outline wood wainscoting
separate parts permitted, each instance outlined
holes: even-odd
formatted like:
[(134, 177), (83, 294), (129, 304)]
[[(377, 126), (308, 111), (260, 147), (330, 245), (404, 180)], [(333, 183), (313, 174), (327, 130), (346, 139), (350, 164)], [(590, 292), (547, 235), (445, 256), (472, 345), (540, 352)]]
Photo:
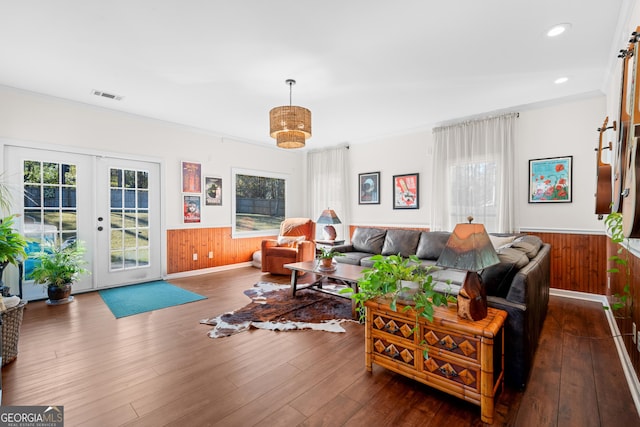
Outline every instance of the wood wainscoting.
[[(253, 253), (260, 249), (262, 240), (271, 238), (275, 239), (278, 236), (265, 236), (245, 238), (232, 238), (232, 227), (219, 227), (217, 228), (205, 228), (171, 229), (167, 230), (167, 273), (169, 274), (241, 263), (251, 261)], [(197, 260), (193, 260), (193, 254), (197, 254)], [(209, 258), (210, 251), (214, 257)]]
[(543, 242), (551, 244), (551, 277), (550, 284), (552, 288), (603, 295), (607, 294), (607, 236), (603, 234), (583, 234), (539, 232), (526, 232), (526, 234), (536, 235), (541, 238)]

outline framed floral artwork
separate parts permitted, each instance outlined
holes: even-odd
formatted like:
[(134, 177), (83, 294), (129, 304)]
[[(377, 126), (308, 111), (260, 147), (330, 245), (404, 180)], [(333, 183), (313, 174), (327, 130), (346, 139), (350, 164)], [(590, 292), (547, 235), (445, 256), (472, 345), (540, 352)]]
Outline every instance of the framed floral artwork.
[(359, 204), (380, 204), (380, 188), (379, 184), (380, 180), (380, 172), (372, 172), (370, 173), (363, 173), (359, 174)]
[(545, 203), (572, 202), (572, 156), (559, 157), (538, 159), (529, 160), (529, 203)]
[(414, 174), (396, 175), (393, 176), (393, 209), (419, 209), (419, 173), (412, 173)]

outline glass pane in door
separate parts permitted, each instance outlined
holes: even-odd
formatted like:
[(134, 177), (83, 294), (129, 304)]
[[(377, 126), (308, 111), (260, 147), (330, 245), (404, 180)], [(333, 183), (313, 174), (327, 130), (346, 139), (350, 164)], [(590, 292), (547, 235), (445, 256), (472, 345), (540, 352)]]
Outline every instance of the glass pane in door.
[(24, 160), (23, 165), (24, 201), (24, 227), (25, 235), (28, 239), (28, 246), (26, 250), (28, 257), (24, 262), (25, 272), (25, 279), (29, 278), (36, 262), (35, 256), (42, 251), (49, 251), (54, 246), (71, 244), (75, 242), (78, 234), (77, 211), (76, 165), (72, 164), (51, 162), (45, 162), (34, 160)]
[(137, 170), (111, 167), (109, 175), (110, 179), (110, 271), (127, 270), (149, 266), (149, 227), (148, 180), (149, 172), (144, 170)]

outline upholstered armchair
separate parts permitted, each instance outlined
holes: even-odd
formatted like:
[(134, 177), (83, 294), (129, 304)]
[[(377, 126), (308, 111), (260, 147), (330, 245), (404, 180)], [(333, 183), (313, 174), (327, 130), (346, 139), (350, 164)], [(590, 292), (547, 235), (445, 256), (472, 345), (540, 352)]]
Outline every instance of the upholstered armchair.
[(271, 239), (263, 240), (261, 248), (262, 260), (262, 272), (268, 272), (272, 274), (276, 274), (287, 275), (291, 274), (291, 270), (283, 267), (284, 264), (306, 261), (313, 261), (315, 258), (315, 230), (316, 224), (310, 218), (288, 218), (281, 223), (279, 235), (277, 240)]

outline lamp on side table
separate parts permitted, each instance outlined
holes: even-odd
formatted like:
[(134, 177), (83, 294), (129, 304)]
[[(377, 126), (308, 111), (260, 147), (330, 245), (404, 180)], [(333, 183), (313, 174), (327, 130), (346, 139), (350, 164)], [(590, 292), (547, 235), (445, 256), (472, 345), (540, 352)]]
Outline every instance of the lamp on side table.
[(457, 300), (459, 317), (475, 321), (483, 319), (487, 316), (487, 303), (486, 290), (477, 271), (499, 263), (499, 259), (486, 231), (482, 224), (472, 224), (473, 217), (468, 217), (469, 223), (457, 224), (437, 262), (436, 265), (467, 271), (464, 282), (459, 292)]
[(329, 240), (331, 241), (336, 240), (337, 233), (332, 224), (341, 224), (341, 221), (338, 217), (334, 210), (326, 208), (321, 214), (317, 222), (319, 224), (327, 224), (323, 229), (323, 234), (324, 240)]

